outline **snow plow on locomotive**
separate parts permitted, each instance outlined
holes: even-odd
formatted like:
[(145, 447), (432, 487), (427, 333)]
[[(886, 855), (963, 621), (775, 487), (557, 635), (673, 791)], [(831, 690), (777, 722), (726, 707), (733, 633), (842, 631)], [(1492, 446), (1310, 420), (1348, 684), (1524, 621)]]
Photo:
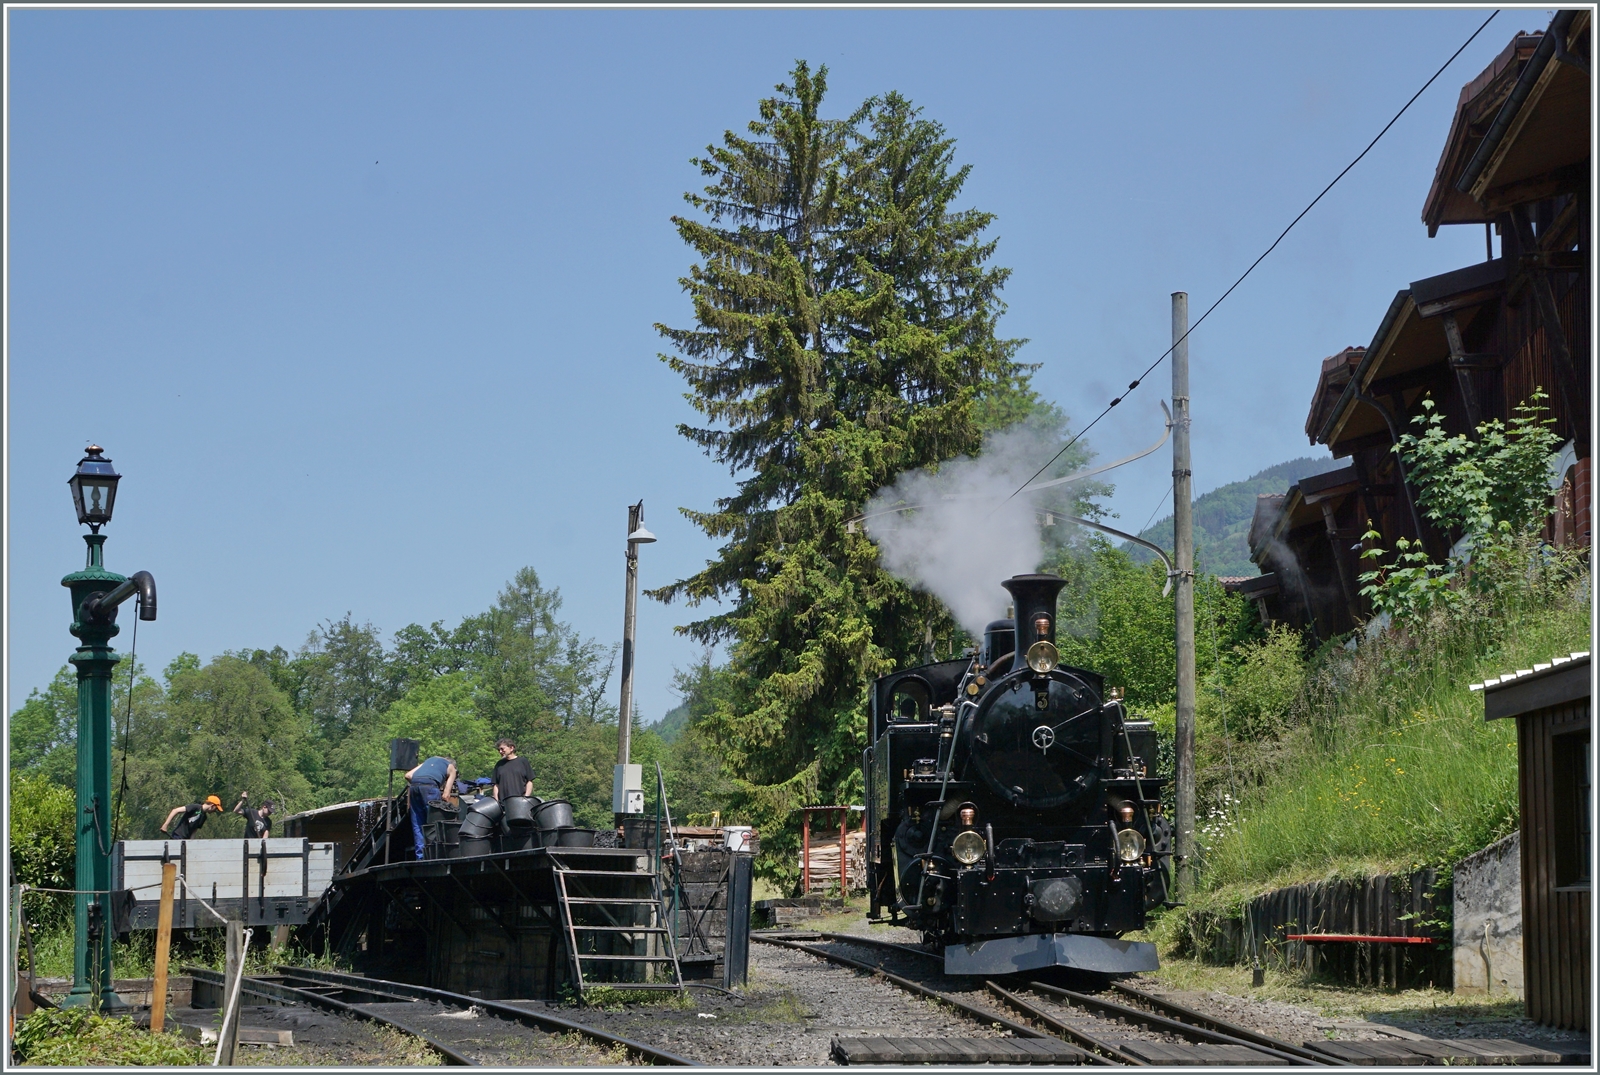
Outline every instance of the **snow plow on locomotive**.
[(1120, 940), (1122, 934), (1143, 928), (1148, 910), (1166, 901), (1170, 881), (1171, 828), (1161, 811), (1157, 737), (1150, 722), (1127, 720), (1118, 692), (1107, 692), (1100, 674), (1061, 665), (1055, 643), (1059, 576), (1018, 575), (1001, 584), (1012, 594), (1015, 618), (989, 623), (981, 650), (972, 656), (903, 670), (876, 680), (871, 701), (871, 743), (863, 757), (868, 813), (868, 883), (872, 914), (922, 931), (929, 942), (943, 947), (947, 974), (999, 974), (1058, 965), (1107, 975), (1156, 969), (1154, 945)]

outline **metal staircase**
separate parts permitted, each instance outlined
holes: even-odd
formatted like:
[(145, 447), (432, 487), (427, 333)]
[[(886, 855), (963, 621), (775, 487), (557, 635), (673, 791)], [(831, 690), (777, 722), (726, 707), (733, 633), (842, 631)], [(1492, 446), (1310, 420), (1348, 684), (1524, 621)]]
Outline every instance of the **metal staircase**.
[(579, 993), (598, 985), (635, 989), (683, 990), (683, 982), (671, 930), (662, 921), (659, 879), (657, 872), (625, 872), (576, 868), (567, 862), (568, 856), (581, 855), (581, 851), (551, 848), (547, 850), (553, 870), (558, 909), (575, 985)]

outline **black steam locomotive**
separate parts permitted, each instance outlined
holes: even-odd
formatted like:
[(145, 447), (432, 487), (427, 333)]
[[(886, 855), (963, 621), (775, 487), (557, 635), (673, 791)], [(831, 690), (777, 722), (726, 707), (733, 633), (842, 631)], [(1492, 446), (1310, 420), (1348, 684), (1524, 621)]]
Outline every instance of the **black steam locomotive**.
[(1118, 691), (1108, 697), (1100, 674), (1060, 665), (1055, 640), (1057, 597), (1065, 581), (1053, 575), (1018, 575), (1002, 584), (1013, 596), (1015, 618), (990, 623), (980, 654), (900, 671), (876, 680), (872, 698), (871, 744), (864, 755), (868, 818), (868, 885), (874, 919), (889, 910), (891, 920), (923, 931), (928, 942), (943, 945), (948, 974), (995, 974), (1060, 965), (1108, 975), (1156, 969), (1154, 946), (1117, 938), (1144, 925), (1147, 910), (1166, 901), (1170, 874), (1171, 828), (1161, 813), (1156, 736), (1150, 722), (1126, 720)]

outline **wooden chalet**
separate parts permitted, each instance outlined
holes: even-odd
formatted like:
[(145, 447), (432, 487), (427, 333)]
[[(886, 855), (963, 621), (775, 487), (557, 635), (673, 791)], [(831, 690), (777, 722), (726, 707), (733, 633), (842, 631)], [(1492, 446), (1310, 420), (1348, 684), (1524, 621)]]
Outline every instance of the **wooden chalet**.
[(1528, 1017), (1540, 1023), (1573, 1030), (1590, 1029), (1591, 981), (1592, 778), (1590, 653), (1578, 653), (1471, 686), (1484, 692), (1486, 720), (1513, 718), (1517, 722), (1524, 992)]
[(1562, 10), (1543, 33), (1519, 33), (1486, 70), (1464, 88), (1422, 215), (1431, 235), (1442, 225), (1483, 225), (1487, 256), (1483, 262), (1421, 280), (1397, 291), (1368, 345), (1348, 348), (1323, 360), (1306, 423), (1307, 437), (1349, 465), (1302, 481), (1281, 498), (1261, 498), (1250, 533), (1251, 556), (1266, 576), (1251, 588), (1263, 615), (1328, 637), (1353, 628), (1372, 611), (1359, 592), (1361, 537), (1371, 523), (1388, 549), (1400, 538), (1421, 542), (1434, 559), (1443, 559), (1460, 535), (1440, 532), (1421, 516), (1414, 490), (1393, 448), (1430, 397), (1444, 416), (1446, 431), (1471, 435), (1484, 419), (1509, 420), (1536, 389), (1542, 390), (1564, 446), (1553, 482), (1547, 540), (1564, 545), (1589, 545), (1591, 524), (1590, 368), (1592, 364), (1589, 263), (1592, 208), (1589, 202), (1591, 13)]

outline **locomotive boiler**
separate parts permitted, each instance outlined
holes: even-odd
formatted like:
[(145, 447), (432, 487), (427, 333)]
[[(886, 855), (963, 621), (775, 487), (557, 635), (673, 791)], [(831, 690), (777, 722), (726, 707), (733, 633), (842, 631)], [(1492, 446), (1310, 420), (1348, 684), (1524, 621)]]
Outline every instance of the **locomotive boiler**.
[(1056, 645), (1057, 597), (1065, 582), (1054, 575), (1029, 574), (1002, 582), (1013, 598), (1014, 617), (989, 624), (981, 650), (970, 656), (898, 671), (875, 681), (871, 702), (871, 744), (863, 756), (868, 816), (868, 883), (872, 914), (921, 930), (930, 943), (942, 945), (948, 974), (995, 974), (1059, 965), (1106, 975), (1156, 969), (1154, 945), (1120, 940), (1122, 934), (1144, 927), (1147, 910), (1166, 901), (1170, 875), (1171, 829), (1161, 811), (1156, 738), (1151, 722), (1127, 720), (1118, 691), (1107, 692), (1100, 674), (1061, 665)]

